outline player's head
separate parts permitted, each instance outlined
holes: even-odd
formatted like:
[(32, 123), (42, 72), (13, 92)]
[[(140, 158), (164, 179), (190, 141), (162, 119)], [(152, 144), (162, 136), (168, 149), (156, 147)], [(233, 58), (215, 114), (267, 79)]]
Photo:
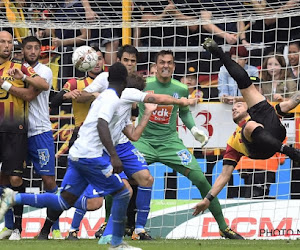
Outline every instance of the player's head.
[(300, 41), (298, 40), (294, 40), (289, 43), (288, 52), (288, 56), (289, 64), (292, 66), (298, 66), (300, 63)]
[(118, 62), (115, 62), (109, 69), (109, 74), (108, 78), (109, 84), (110, 86), (114, 86), (116, 88), (120, 91), (121, 91), (125, 88), (127, 83), (127, 79), (128, 73), (126, 68), (122, 63)]
[(99, 48), (100, 47), (94, 46), (91, 47), (96, 51), (98, 56), (98, 60), (96, 66), (90, 71), (87, 73), (93, 77), (97, 76), (98, 75), (103, 71), (104, 65), (104, 56), (102, 52)]
[(156, 54), (155, 62), (157, 66), (157, 73), (156, 75), (160, 82), (169, 82), (175, 69), (175, 65), (173, 53), (171, 50), (162, 50)]
[(0, 31), (0, 63), (2, 63), (10, 59), (11, 54), (13, 47), (13, 38), (12, 36), (9, 32), (5, 31)]
[(37, 63), (41, 52), (41, 42), (37, 37), (33, 36), (28, 36), (23, 40), (22, 45), (22, 49), (24, 56), (25, 61), (30, 65), (32, 66)]
[(135, 88), (141, 90), (141, 91), (144, 90), (144, 89), (146, 85), (145, 79), (141, 76), (138, 75), (134, 73), (133, 74), (129, 74), (129, 76), (127, 78), (127, 83), (126, 87), (129, 88)]
[(135, 72), (136, 70), (137, 61), (138, 55), (138, 51), (134, 46), (130, 45), (125, 45), (121, 47), (120, 48), (117, 53), (117, 61), (121, 62), (127, 69), (129, 74)]
[(237, 102), (233, 104), (232, 111), (232, 115), (233, 121), (237, 124), (243, 120), (243, 119), (247, 118), (249, 114), (247, 112), (247, 108), (248, 110), (247, 104), (244, 102)]

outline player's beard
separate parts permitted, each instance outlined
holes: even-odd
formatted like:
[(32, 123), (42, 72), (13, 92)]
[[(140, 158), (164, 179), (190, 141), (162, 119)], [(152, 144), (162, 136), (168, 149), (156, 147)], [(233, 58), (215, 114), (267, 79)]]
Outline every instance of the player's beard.
[(240, 113), (237, 117), (233, 118), (233, 121), (237, 124), (238, 124), (249, 115), (248, 114), (247, 112), (243, 112), (245, 113)]
[(30, 60), (28, 57), (24, 56), (25, 61), (30, 65), (35, 65), (37, 63), (38, 59), (37, 57), (35, 60)]

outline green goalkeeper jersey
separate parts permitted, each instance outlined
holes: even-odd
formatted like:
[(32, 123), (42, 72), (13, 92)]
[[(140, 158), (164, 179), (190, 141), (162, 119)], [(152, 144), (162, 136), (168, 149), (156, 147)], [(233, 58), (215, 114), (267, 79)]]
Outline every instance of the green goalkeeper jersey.
[[(148, 123), (142, 135), (144, 138), (152, 142), (163, 142), (166, 140), (170, 139), (174, 136), (178, 136), (177, 131), (177, 116), (179, 111), (180, 115), (182, 113), (190, 112), (188, 107), (181, 107), (178, 105), (158, 105), (157, 109), (153, 113), (150, 118)], [(153, 77), (148, 77), (146, 86), (144, 90), (146, 92), (157, 94), (164, 94), (172, 96), (175, 98), (179, 98), (184, 97), (188, 98), (189, 93), (188, 91), (188, 87), (177, 80), (173, 79), (168, 83), (163, 83), (159, 82), (155, 76)], [(144, 110), (144, 104), (140, 102), (139, 107), (139, 120), (143, 116)]]

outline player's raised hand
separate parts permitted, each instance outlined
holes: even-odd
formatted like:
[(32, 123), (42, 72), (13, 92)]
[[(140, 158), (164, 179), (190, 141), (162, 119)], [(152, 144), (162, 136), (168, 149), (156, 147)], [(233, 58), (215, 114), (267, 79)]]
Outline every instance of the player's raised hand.
[(113, 172), (116, 173), (121, 173), (123, 170), (123, 165), (121, 161), (117, 155), (113, 156), (111, 156), (111, 164), (113, 167)]
[(192, 208), (194, 209), (193, 216), (199, 215), (198, 214), (202, 212), (203, 212), (209, 207), (210, 203), (210, 201), (206, 199), (203, 200), (195, 205), (196, 206)]

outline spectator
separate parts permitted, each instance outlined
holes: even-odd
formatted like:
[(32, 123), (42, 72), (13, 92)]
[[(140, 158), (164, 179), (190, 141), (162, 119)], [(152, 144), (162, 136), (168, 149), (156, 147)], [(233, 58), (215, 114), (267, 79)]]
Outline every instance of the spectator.
[(232, 22), (228, 22), (217, 24), (216, 25), (210, 22), (213, 17), (213, 13), (220, 13), (224, 15), (236, 16), (237, 12), (233, 9), (241, 9), (242, 7), (241, 3), (239, 8), (238, 5), (240, 4), (235, 1), (230, 0), (225, 2), (217, 0), (202, 0), (201, 2), (204, 9), (201, 12), (201, 19), (208, 22), (208, 24), (203, 24), (202, 28), (209, 33), (213, 34), (215, 40), (220, 44), (226, 44), (224, 43), (232, 44), (236, 44), (240, 40), (242, 44), (248, 45), (248, 43), (246, 39), (245, 30), (246, 29), (244, 21)]
[[(218, 78), (218, 83), (219, 97), (221, 102), (229, 104), (233, 104), (234, 97), (241, 96), (241, 92), (238, 88), (236, 81), (232, 78), (225, 67), (226, 66), (222, 66), (219, 73)], [(249, 54), (247, 50), (244, 46), (240, 45), (241, 46), (232, 46), (229, 52), (232, 59), (238, 63), (241, 67), (243, 67), (250, 77), (251, 76), (258, 77), (258, 69), (255, 67), (247, 64)]]
[[(12, 34), (20, 43), (24, 37), (28, 36), (29, 32), (29, 28), (17, 27), (16, 28), (15, 24), (24, 22), (25, 20), (23, 9), (25, 2), (24, 0), (18, 1), (11, 1), (7, 0), (5, 1), (1, 1), (0, 4), (0, 10), (4, 12), (3, 14), (4, 18), (6, 18), (8, 22), (12, 24), (12, 28), (8, 28), (3, 29), (6, 30)], [(13, 27), (14, 24), (15, 27)]]
[(292, 78), (290, 72), (286, 68), (286, 63), (284, 58), (282, 54), (275, 54), (271, 52), (265, 58), (263, 62), (262, 69), (262, 94), (270, 101), (281, 102), (293, 95), (297, 90), (297, 86), (296, 82)]
[(155, 63), (153, 63), (150, 65), (149, 72), (149, 76), (155, 76), (157, 72), (157, 67)]
[(189, 92), (189, 98), (194, 99), (195, 99), (193, 104), (191, 105), (193, 106), (197, 104), (198, 103), (202, 102), (203, 92), (199, 89), (198, 84), (198, 74), (196, 70), (193, 66), (189, 66), (191, 67), (188, 67), (186, 75), (181, 78), (180, 81), (181, 82), (186, 85), (188, 86)]
[[(89, 41), (90, 46), (94, 46), (98, 47), (103, 46), (105, 47), (105, 62), (107, 65), (111, 65), (116, 62), (117, 58), (117, 51), (120, 44), (120, 40), (122, 36), (122, 32), (120, 28), (106, 28), (102, 29), (91, 29), (91, 37)], [(90, 20), (94, 19), (98, 19), (103, 20), (106, 22), (110, 22), (118, 17), (122, 21), (122, 17), (117, 15), (117, 13), (122, 13), (122, 1), (94, 1), (82, 0), (87, 14), (87, 12), (91, 11)]]
[(14, 43), (13, 55), (13, 59), (16, 60), (22, 61), (23, 60), (22, 45), (18, 40), (14, 40), (13, 44)]
[[(263, 25), (260, 27), (256, 26), (251, 30), (257, 30), (257, 28), (261, 28), (261, 34), (263, 35), (260, 42), (268, 43), (269, 42), (275, 47), (275, 40), (277, 47), (279, 44), (279, 51), (283, 51), (283, 48), (290, 37), (299, 34), (299, 17), (280, 17), (280, 15), (289, 10), (299, 6), (299, 0), (287, 0), (283, 1), (273, 0), (251, 0), (254, 11), (267, 17), (262, 21)], [(266, 32), (264, 31), (269, 30)]]
[[(244, 33), (245, 26), (244, 22), (234, 23), (229, 23), (217, 25), (211, 23), (212, 12), (203, 10), (202, 7), (209, 9), (212, 7), (216, 10), (220, 10), (221, 8), (228, 12), (230, 8), (227, 4), (210, 0), (201, 1), (201, 3), (192, 0), (186, 1), (178, 0), (160, 1), (160, 5), (155, 1), (147, 1), (139, 4), (133, 12), (137, 14), (133, 17), (142, 21), (149, 22), (164, 20), (192, 20), (196, 21), (200, 18), (194, 14), (198, 12), (201, 13), (201, 18), (209, 22), (209, 23), (202, 26), (206, 31), (222, 39), (221, 43), (224, 43), (224, 39), (228, 44), (235, 44), (239, 38), (242, 43), (248, 44), (246, 40), (245, 31)], [(187, 27), (178, 27), (174, 28), (164, 27), (158, 27), (150, 29), (135, 30), (134, 36), (136, 40), (134, 44), (139, 45), (145, 43), (145, 39), (140, 39), (140, 37), (151, 37), (149, 43), (150, 46), (184, 46), (189, 45), (194, 46), (198, 46), (205, 40), (199, 36), (203, 32), (198, 25), (191, 25)], [(151, 33), (147, 33), (148, 30)]]
[[(56, 29), (55, 33), (53, 38), (52, 29), (40, 30), (37, 37), (41, 38), (48, 37), (52, 38), (52, 45), (58, 48), (59, 51), (62, 52), (60, 60), (60, 65), (63, 65), (60, 69), (60, 74), (63, 82), (70, 78), (74, 76), (74, 68), (72, 64), (72, 54), (74, 47), (86, 44), (87, 41), (90, 36), (90, 31), (84, 28), (82, 29)], [(80, 1), (73, 0), (69, 2), (68, 1), (58, 2), (59, 7), (55, 13), (51, 13), (55, 16), (55, 19), (61, 22), (74, 21), (79, 19), (84, 21), (85, 15), (85, 9)], [(76, 71), (76, 75), (83, 76), (84, 74)]]
[(294, 80), (295, 80), (297, 84), (297, 88), (299, 91), (300, 87), (299, 85), (300, 83), (299, 81), (300, 77), (300, 45), (299, 40), (293, 40), (289, 43), (288, 50), (288, 54), (289, 66), (288, 70)]

